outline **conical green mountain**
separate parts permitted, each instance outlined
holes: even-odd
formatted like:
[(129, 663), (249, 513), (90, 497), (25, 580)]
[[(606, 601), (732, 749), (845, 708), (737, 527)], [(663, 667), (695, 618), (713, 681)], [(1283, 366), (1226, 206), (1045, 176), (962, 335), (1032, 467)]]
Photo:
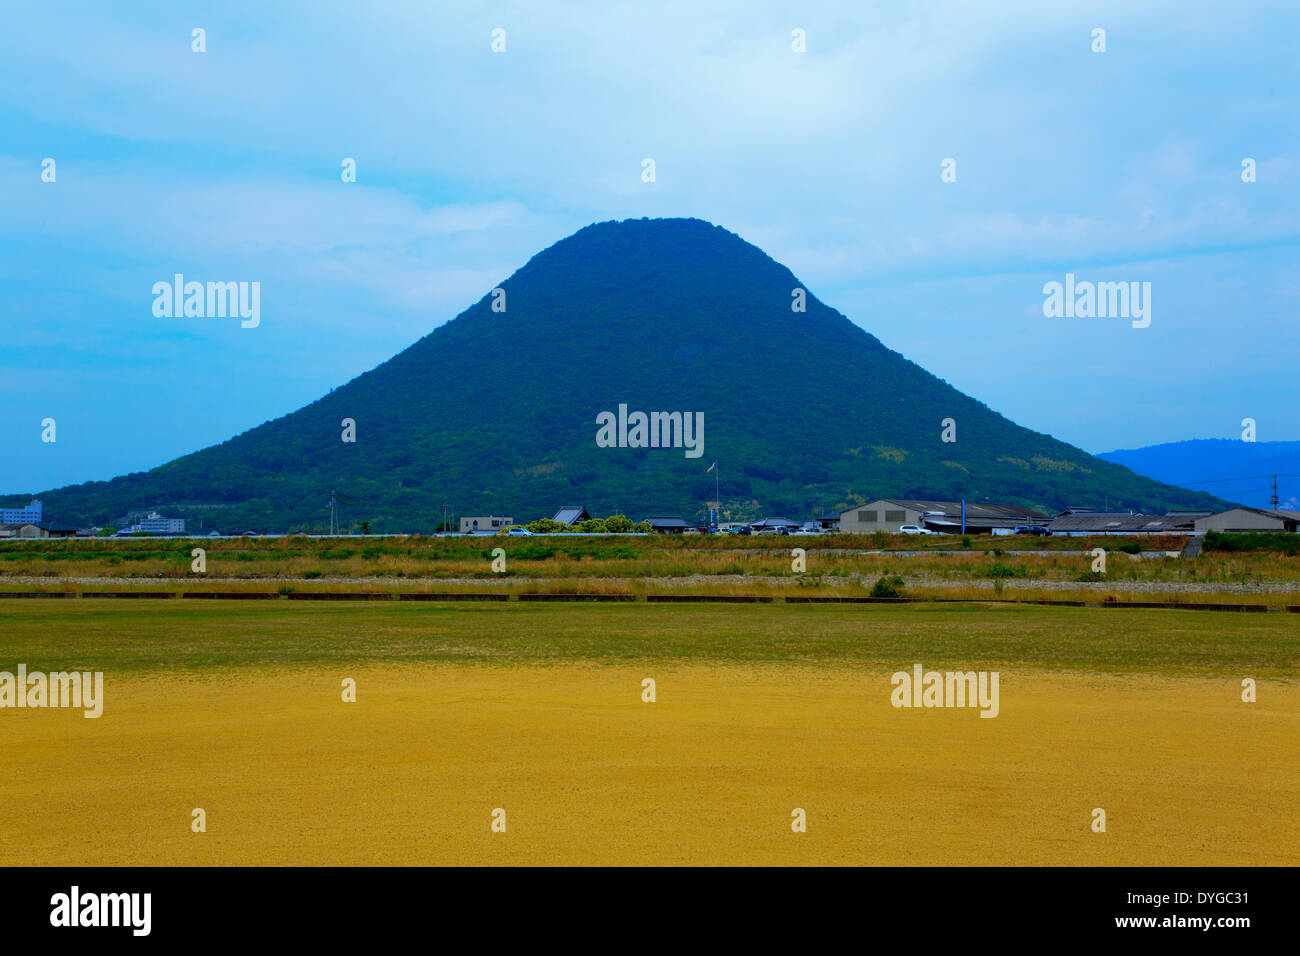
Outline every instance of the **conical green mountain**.
[[(1144, 510), (1213, 506), (1216, 498), (1159, 483), (1017, 425), (920, 368), (808, 293), (805, 312), (791, 309), (798, 278), (759, 249), (720, 227), (692, 218), (595, 223), (540, 253), (502, 284), (504, 312), (491, 293), (390, 360), (290, 415), (147, 472), (45, 493), (47, 515), (72, 523), (105, 523), (143, 504), (227, 530), (283, 531), (325, 525), (331, 488), (350, 497), (343, 511), (347, 526), (367, 521), (372, 531), (431, 531), (448, 503), (457, 514), (498, 514), (529, 521), (566, 505), (584, 505), (592, 514), (673, 514), (700, 519), (716, 491), (708, 465), (717, 459), (724, 515), (735, 517), (832, 511), (878, 497), (984, 500), (1044, 507), (1111, 504)], [(627, 411), (703, 413), (703, 455), (689, 458), (683, 448), (598, 447), (597, 415)], [(957, 442), (941, 442), (941, 421), (955, 419)], [(356, 422), (356, 442), (341, 441), (345, 418)]]

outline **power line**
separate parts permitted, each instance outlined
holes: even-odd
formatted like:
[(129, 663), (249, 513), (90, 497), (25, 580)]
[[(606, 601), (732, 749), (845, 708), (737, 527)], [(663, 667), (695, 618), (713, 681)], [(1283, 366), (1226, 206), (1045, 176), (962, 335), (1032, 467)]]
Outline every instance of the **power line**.
[(1193, 482), (1182, 482), (1178, 483), (1185, 487), (1189, 487), (1193, 485), (1206, 485), (1210, 484), (1262, 480), (1271, 479), (1271, 490), (1270, 503), (1273, 510), (1278, 510), (1280, 502), (1278, 488), (1278, 478), (1300, 478), (1298, 474), (1272, 473), (1267, 475), (1245, 476), (1234, 478), (1224, 478)]
[(1168, 483), (1186, 487), (1194, 485), (1233, 482), (1238, 481), (1268, 479), (1277, 478), (1300, 478), (1300, 474), (1291, 474), (1278, 473), (1272, 474), (1226, 478), (1191, 482), (1185, 481), (1176, 481)]

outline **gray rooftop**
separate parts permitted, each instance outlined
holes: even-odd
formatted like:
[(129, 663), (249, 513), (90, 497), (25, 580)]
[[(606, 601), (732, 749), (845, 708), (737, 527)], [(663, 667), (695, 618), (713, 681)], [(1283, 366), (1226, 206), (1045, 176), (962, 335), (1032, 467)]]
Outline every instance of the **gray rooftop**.
[(1093, 532), (1097, 533), (1118, 532), (1160, 534), (1188, 533), (1193, 529), (1195, 519), (1198, 515), (1189, 514), (1147, 515), (1125, 513), (1110, 513), (1094, 512), (1085, 514), (1063, 515), (1052, 520), (1048, 526), (1053, 533), (1070, 532)]
[[(966, 501), (966, 517), (1020, 519), (1048, 519), (1049, 515), (1021, 506)], [(962, 509), (962, 502), (903, 499), (879, 499), (907, 509), (925, 512), (931, 512), (960, 517)]]
[(573, 525), (586, 518), (590, 517), (584, 506), (563, 506), (556, 513), (552, 520), (567, 525)]
[(684, 528), (693, 526), (686, 522), (679, 516), (647, 516), (645, 520), (653, 527), (677, 527)]

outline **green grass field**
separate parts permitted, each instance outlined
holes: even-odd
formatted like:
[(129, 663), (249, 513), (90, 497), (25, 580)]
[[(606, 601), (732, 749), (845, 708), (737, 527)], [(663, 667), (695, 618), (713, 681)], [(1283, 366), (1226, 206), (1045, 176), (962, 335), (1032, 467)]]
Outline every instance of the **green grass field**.
[(288, 666), (333, 663), (434, 662), (493, 664), (654, 661), (876, 665), (928, 661), (1167, 675), (1295, 677), (1300, 670), (1300, 620), (1294, 615), (990, 605), (765, 605), (407, 604), (384, 602), (349, 605), (267, 602), (84, 599), (73, 601), (10, 600), (0, 603), (0, 664), (22, 660), (34, 669), (179, 670), (245, 666)]

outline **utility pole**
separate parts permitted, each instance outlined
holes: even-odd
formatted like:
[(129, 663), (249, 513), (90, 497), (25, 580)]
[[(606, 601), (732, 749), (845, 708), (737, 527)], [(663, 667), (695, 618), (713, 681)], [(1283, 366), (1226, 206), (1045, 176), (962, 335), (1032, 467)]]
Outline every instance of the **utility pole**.
[(720, 483), (720, 471), (716, 466), (715, 461), (715, 494), (717, 511), (716, 512), (714, 524), (715, 528), (720, 524), (721, 520)]
[(1273, 510), (1277, 510), (1279, 506), (1279, 500), (1277, 484), (1277, 475), (1273, 473), (1272, 480), (1272, 489), (1271, 504)]

